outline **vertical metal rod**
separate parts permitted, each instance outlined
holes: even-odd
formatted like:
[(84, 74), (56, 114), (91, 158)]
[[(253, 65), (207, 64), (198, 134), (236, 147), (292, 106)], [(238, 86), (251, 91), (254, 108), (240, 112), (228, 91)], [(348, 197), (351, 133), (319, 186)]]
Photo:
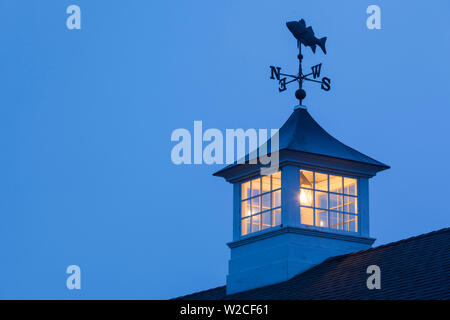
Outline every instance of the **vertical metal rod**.
[[(301, 42), (299, 41), (297, 41), (298, 46), (299, 50), (298, 58), (299, 60), (299, 74), (298, 74), (300, 78), (299, 83), (299, 89), (302, 89), (302, 85), (303, 79), (301, 78), (302, 76), (302, 59), (303, 57), (301, 51)], [(302, 99), (299, 99), (299, 105), (302, 105)]]

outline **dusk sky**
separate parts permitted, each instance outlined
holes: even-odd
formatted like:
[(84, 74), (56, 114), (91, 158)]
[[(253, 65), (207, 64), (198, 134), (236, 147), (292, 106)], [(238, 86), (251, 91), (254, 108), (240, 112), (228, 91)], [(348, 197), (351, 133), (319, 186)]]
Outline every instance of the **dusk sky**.
[[(318, 50), (314, 56), (309, 48), (303, 50), (305, 68), (322, 62), (322, 73), (332, 79), (330, 92), (324, 92), (316, 84), (307, 83), (305, 104), (313, 117), (325, 130), (344, 143), (392, 167), (380, 173), (370, 181), (370, 227), (375, 246), (450, 226), (449, 200), (450, 32), (448, 22), (449, 0), (419, 1), (180, 1), (1, 0), (0, 5), (0, 147), (0, 299), (164, 299), (223, 285), (228, 270), (229, 248), (225, 245), (232, 240), (232, 185), (212, 174), (224, 165), (175, 165), (171, 160), (171, 151), (175, 144), (170, 138), (174, 129), (183, 128), (193, 132), (194, 120), (202, 120), (204, 129), (279, 128), (287, 120), (297, 102), (294, 96), (295, 87), (279, 94), (276, 82), (269, 79), (271, 64), (295, 73), (298, 64), (296, 43), (284, 22), (304, 18), (313, 27), (318, 37), (327, 36), (327, 56)], [(66, 267), (73, 264), (81, 267), (82, 290), (66, 289)], [(68, 30), (66, 9), (71, 3), (81, 7), (81, 30)], [(368, 30), (366, 9), (371, 3), (381, 7), (381, 30)]]

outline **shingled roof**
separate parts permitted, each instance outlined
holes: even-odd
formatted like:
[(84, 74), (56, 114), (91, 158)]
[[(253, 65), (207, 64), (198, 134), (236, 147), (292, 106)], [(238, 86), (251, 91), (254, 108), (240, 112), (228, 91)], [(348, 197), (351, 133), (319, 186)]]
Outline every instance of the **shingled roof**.
[[(226, 288), (223, 286), (181, 297), (177, 299), (196, 300), (292, 300), (315, 299), (343, 299), (347, 300), (374, 299), (393, 299), (397, 300), (416, 299), (450, 299), (450, 227), (440, 230), (380, 246), (366, 250), (344, 255), (332, 257), (287, 281), (280, 283), (230, 295), (226, 295)], [(381, 289), (369, 290), (366, 285), (368, 275), (365, 270), (371, 265), (376, 265), (380, 267), (381, 273)]]

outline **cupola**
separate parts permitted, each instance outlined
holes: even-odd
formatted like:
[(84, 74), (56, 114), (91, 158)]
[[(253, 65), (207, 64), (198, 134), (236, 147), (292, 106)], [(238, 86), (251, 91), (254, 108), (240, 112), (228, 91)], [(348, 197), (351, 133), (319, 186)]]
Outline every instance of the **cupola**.
[(379, 172), (390, 167), (347, 146), (330, 135), (313, 119), (305, 107), (298, 106), (278, 132), (279, 144), (279, 170), (270, 174), (262, 174), (261, 164), (237, 163), (228, 166), (213, 175), (224, 178), (233, 185), (233, 239), (228, 245), (231, 250), (227, 280), (227, 294), (234, 293), (285, 281), (330, 257), (370, 248), (374, 241), (369, 232), (369, 180)]

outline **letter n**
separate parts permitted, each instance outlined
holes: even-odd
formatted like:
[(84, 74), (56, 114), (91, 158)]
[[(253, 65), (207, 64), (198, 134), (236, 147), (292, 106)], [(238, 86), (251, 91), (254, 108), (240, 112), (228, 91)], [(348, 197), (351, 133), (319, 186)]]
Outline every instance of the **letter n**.
[(270, 66), (271, 71), (271, 75), (270, 79), (275, 79), (280, 80), (280, 77), (281, 67), (278, 67)]

